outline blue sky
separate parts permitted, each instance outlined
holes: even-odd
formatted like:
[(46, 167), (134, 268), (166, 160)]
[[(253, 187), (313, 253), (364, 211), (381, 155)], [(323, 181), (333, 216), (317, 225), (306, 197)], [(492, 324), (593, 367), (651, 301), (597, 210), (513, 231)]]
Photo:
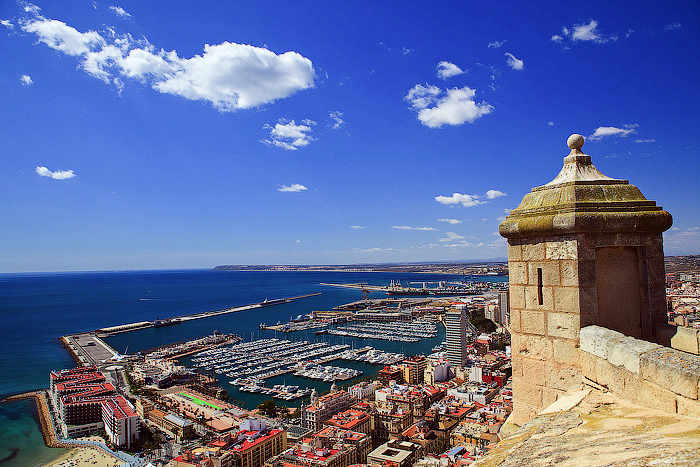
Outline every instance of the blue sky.
[(505, 258), (505, 241), (497, 235), (498, 224), (532, 187), (547, 183), (559, 173), (570, 133), (586, 135), (584, 150), (605, 175), (629, 180), (674, 216), (674, 228), (665, 235), (666, 254), (700, 254), (698, 137), (700, 8), (697, 2), (394, 2), (257, 2), (83, 1), (0, 3), (0, 186), (1, 272), (211, 267), (220, 264), (325, 264)]

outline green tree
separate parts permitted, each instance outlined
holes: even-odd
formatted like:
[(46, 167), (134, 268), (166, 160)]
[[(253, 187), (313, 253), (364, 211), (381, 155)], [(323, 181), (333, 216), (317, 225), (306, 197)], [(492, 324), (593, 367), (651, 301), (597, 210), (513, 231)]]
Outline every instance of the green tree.
[(277, 405), (272, 399), (268, 399), (263, 402), (256, 407), (265, 415), (269, 417), (274, 417), (277, 415), (278, 409)]

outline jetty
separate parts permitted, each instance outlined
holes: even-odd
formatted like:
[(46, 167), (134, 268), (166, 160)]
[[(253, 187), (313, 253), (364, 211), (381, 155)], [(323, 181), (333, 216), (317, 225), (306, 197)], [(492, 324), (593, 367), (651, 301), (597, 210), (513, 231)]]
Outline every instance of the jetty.
[(212, 317), (232, 313), (245, 311), (270, 306), (288, 303), (295, 300), (321, 295), (321, 292), (299, 296), (270, 300), (265, 300), (261, 302), (242, 306), (178, 316), (165, 319), (158, 319), (154, 321), (144, 321), (114, 326), (97, 329), (94, 333), (99, 337), (108, 337), (114, 334), (133, 331), (153, 327), (159, 327), (177, 324), (187, 321)]

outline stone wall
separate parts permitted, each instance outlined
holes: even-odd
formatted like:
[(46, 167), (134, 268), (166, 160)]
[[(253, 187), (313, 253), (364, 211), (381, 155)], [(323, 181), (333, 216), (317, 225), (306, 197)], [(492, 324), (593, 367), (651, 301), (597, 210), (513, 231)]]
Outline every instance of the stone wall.
[(599, 326), (588, 326), (580, 330), (580, 354), (583, 377), (635, 403), (659, 409), (665, 412), (700, 418), (699, 386), (700, 382), (700, 357), (653, 343), (636, 339)]
[(675, 326), (667, 324), (657, 325), (657, 343), (661, 345), (696, 355), (700, 355), (700, 329), (681, 326)]

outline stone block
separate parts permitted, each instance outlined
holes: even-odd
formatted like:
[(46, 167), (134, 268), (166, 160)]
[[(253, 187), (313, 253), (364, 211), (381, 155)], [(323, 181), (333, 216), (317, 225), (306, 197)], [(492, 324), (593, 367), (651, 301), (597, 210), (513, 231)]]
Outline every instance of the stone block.
[(560, 280), (559, 284), (562, 286), (579, 286), (579, 262), (575, 260), (566, 260), (559, 262), (560, 268)]
[(524, 243), (522, 246), (522, 261), (541, 261), (545, 260), (545, 247), (544, 243), (540, 242), (538, 243)]
[(537, 285), (538, 275), (537, 269), (542, 268), (542, 282), (543, 286), (556, 286), (560, 284), (560, 271), (558, 262), (533, 262), (531, 263), (527, 263), (528, 273), (529, 285)]
[(547, 335), (555, 337), (559, 337), (574, 340), (578, 340), (579, 336), (580, 322), (578, 314), (566, 313), (547, 313)]
[(540, 309), (553, 310), (553, 287), (542, 287), (542, 305), (539, 304), (538, 286), (525, 286), (525, 308), (532, 309)]
[(581, 328), (593, 325), (598, 325), (598, 315), (595, 313), (586, 313), (580, 315), (580, 326)]
[(680, 395), (693, 399), (698, 399), (698, 384), (700, 380), (700, 358), (694, 355), (690, 355), (680, 351), (659, 346), (655, 349), (642, 354), (640, 361), (640, 372), (642, 379), (658, 385)]
[(663, 258), (647, 258), (648, 283), (665, 283), (665, 267)]
[(521, 402), (535, 408), (542, 408), (542, 387), (520, 380), (513, 380), (513, 397), (514, 401)]
[(699, 351), (699, 338), (700, 330), (687, 327), (678, 326), (675, 333), (671, 338), (671, 347), (675, 349), (694, 354), (694, 355), (698, 355)]
[(697, 418), (700, 418), (700, 401), (694, 400), (689, 399), (682, 396), (676, 396), (676, 405), (677, 413), (681, 415)]
[(552, 367), (548, 368), (545, 377), (545, 387), (562, 391), (567, 391), (572, 386), (580, 382), (581, 369), (578, 365), (576, 367), (570, 368), (556, 368)]
[(548, 371), (547, 365), (541, 360), (536, 360), (527, 358), (523, 358), (523, 374), (522, 381), (539, 386), (545, 386), (545, 378)]
[(565, 393), (565, 391), (555, 389), (547, 388), (542, 388), (542, 398), (543, 408), (549, 407), (552, 403), (556, 402), (559, 397)]
[(547, 241), (545, 245), (545, 257), (549, 260), (568, 260), (577, 259), (578, 255), (578, 245), (576, 239), (567, 239), (551, 241)]
[(656, 327), (656, 342), (660, 345), (667, 347), (671, 347), (671, 338), (675, 335), (677, 327), (666, 323), (659, 323)]
[(513, 354), (511, 359), (512, 371), (512, 375), (513, 379), (522, 379), (523, 371), (523, 357), (519, 355)]
[(512, 355), (520, 355), (525, 358), (549, 361), (551, 361), (553, 357), (553, 348), (551, 339), (541, 335), (525, 334), (512, 334)]
[(509, 262), (512, 261), (518, 261), (522, 260), (522, 254), (521, 245), (518, 243), (516, 243), (516, 240), (510, 239), (508, 242), (508, 258)]
[(621, 340), (611, 343), (607, 351), (609, 362), (614, 365), (623, 367), (636, 374), (640, 374), (640, 366), (641, 356), (645, 353), (660, 347), (653, 343), (628, 337), (625, 337)]
[(523, 285), (528, 284), (528, 272), (527, 263), (518, 261), (509, 261), (508, 265), (509, 271), (509, 280), (510, 284)]
[(543, 336), (545, 335), (545, 313), (541, 311), (535, 311), (523, 310), (520, 312), (521, 328), (521, 332), (529, 334), (537, 334)]
[(587, 352), (580, 352), (581, 373), (585, 377), (599, 384), (603, 384), (600, 380), (599, 362), (603, 359)]
[(510, 305), (511, 309), (521, 309), (526, 307), (525, 296), (525, 286), (518, 285), (514, 285), (511, 283), (509, 287), (509, 295)]
[(579, 292), (579, 287), (556, 287), (553, 289), (555, 309), (557, 311), (568, 313), (580, 313)]
[(527, 404), (522, 401), (516, 400), (514, 398), (513, 405), (513, 411), (512, 416), (508, 418), (509, 423), (513, 423), (517, 425), (522, 425), (537, 415), (542, 408), (538, 406), (534, 406)]
[(595, 260), (580, 260), (578, 263), (578, 274), (579, 280), (578, 285), (582, 287), (595, 287)]
[(571, 340), (556, 338), (553, 342), (553, 358), (556, 363), (567, 365), (580, 365), (579, 348), (576, 344), (576, 342)]
[(634, 402), (638, 403), (641, 405), (650, 406), (668, 413), (677, 413), (677, 406), (675, 394), (663, 387), (652, 383), (648, 381), (641, 381), (638, 391), (631, 395), (630, 399)]
[(514, 335), (522, 332), (522, 330), (520, 310), (515, 310), (511, 308), (510, 315), (511, 322), (510, 323), (510, 332)]
[(580, 346), (581, 350), (592, 354), (604, 359), (608, 358), (608, 349), (615, 343), (625, 338), (624, 334), (599, 326), (588, 326), (581, 329), (579, 334)]

